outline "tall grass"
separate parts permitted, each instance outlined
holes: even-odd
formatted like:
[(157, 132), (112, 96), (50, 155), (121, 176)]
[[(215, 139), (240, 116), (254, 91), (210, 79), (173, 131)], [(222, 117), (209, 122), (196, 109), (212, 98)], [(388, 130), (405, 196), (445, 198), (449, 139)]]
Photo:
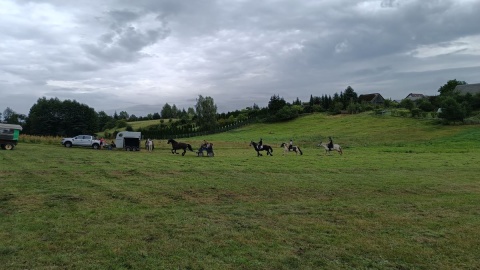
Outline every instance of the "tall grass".
[(61, 143), (62, 137), (54, 136), (40, 136), (32, 135), (20, 134), (19, 139), (19, 143), (28, 143), (39, 144), (54, 145), (58, 144), (59, 146)]

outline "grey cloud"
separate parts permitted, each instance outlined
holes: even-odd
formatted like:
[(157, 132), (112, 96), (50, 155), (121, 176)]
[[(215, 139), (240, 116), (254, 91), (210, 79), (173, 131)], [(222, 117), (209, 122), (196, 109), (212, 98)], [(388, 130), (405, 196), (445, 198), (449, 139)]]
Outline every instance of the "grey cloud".
[(117, 23), (122, 24), (122, 25), (126, 23), (131, 22), (139, 18), (141, 15), (137, 13), (131, 11), (125, 10), (111, 10), (113, 11), (108, 11), (107, 14)]
[(107, 21), (112, 19), (114, 23), (110, 25), (109, 31), (99, 36), (95, 44), (84, 44), (83, 47), (86, 52), (94, 57), (107, 62), (133, 62), (146, 55), (141, 53), (142, 49), (159, 41), (166, 38), (171, 33), (165, 23), (157, 20), (157, 25), (148, 25), (146, 29), (141, 29), (140, 26), (134, 26), (134, 24), (143, 25), (138, 21), (150, 14), (143, 14), (126, 11), (111, 11), (107, 13), (108, 15)]
[[(116, 0), (95, 1), (87, 0), (79, 2), (55, 0), (5, 1), (25, 12), (25, 17), (0, 17), (0, 93), (17, 91), (34, 95), (57, 95), (62, 98), (74, 98), (100, 110), (129, 108), (134, 105), (138, 115), (151, 113), (156, 104), (167, 102), (182, 107), (193, 106), (192, 100), (199, 94), (213, 96), (219, 108), (238, 109), (256, 103), (264, 107), (273, 94), (279, 94), (289, 101), (297, 98), (306, 99), (312, 94), (332, 94), (351, 86), (359, 93), (378, 91), (387, 98), (399, 99), (415, 89), (434, 94), (439, 86), (454, 78), (473, 83), (478, 81), (478, 50), (469, 38), (466, 44), (460, 44), (459, 38), (480, 35), (479, 1), (459, 1), (449, 0), (423, 1), (419, 0), (405, 1), (393, 0), (371, 1), (346, 0), (318, 1), (295, 1), (285, 0), (267, 1), (245, 0), (240, 1)], [(98, 101), (98, 95), (113, 95), (119, 89), (127, 93), (136, 87), (160, 100), (148, 100), (150, 105), (134, 104), (119, 96), (111, 103)], [(71, 25), (53, 24), (40, 28), (41, 21), (30, 21), (23, 18), (33, 18), (31, 5), (42, 3), (55, 11), (53, 15), (44, 13), (43, 17), (60, 16)], [(102, 89), (92, 95), (81, 94), (87, 90), (73, 87), (61, 90), (45, 83), (52, 80), (70, 82), (81, 87), (84, 83)], [(9, 96), (14, 104), (19, 104), (18, 96)], [(425, 50), (431, 56), (418, 59)], [(0, 100), (0, 109), (6, 106), (5, 100)], [(450, 63), (460, 68), (453, 69), (444, 63)], [(168, 92), (168, 101), (161, 99)], [(449, 50), (441, 50), (443, 45)], [(430, 51), (430, 46), (438, 51)]]

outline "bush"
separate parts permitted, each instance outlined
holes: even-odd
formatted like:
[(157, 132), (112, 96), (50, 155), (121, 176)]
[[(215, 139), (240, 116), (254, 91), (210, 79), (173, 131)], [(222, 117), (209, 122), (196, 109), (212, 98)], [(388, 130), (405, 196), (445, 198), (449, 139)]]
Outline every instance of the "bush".
[(116, 127), (119, 128), (124, 128), (128, 126), (126, 125), (128, 125), (126, 120), (124, 119), (120, 120), (117, 120), (116, 123)]
[(464, 119), (467, 115), (466, 108), (457, 102), (454, 98), (450, 97), (449, 96), (442, 104), (442, 111), (439, 115), (439, 117), (444, 119), (444, 120), (448, 122), (452, 121), (454, 122), (458, 121), (462, 121), (462, 123)]
[(411, 110), (411, 117), (420, 117), (422, 112), (422, 110), (418, 108), (414, 108), (412, 109)]

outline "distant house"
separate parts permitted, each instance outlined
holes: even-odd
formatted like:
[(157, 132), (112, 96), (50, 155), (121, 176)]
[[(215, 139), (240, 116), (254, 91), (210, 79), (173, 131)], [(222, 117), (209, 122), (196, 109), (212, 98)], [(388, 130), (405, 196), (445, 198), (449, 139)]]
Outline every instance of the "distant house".
[(468, 93), (474, 95), (478, 93), (480, 93), (480, 83), (476, 83), (478, 84), (472, 84), (458, 85), (456, 86), (454, 91), (459, 92), (459, 93), (464, 95)]
[(370, 103), (376, 105), (383, 105), (385, 100), (379, 93), (374, 93), (370, 94), (359, 95), (358, 100), (359, 102), (363, 102)]
[(413, 101), (419, 100), (420, 99), (424, 99), (428, 97), (422, 94), (411, 93), (404, 99), (409, 99)]

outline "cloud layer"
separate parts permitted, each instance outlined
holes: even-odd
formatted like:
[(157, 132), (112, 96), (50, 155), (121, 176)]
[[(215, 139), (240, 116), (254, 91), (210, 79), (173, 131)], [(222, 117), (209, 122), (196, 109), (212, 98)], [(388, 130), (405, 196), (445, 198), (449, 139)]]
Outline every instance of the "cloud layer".
[(60, 0), (40, 1), (0, 0), (0, 111), (8, 107), (25, 114), (40, 96), (77, 100), (97, 109), (109, 112), (124, 110), (139, 115), (158, 112), (165, 103), (176, 104), (178, 108), (194, 106), (197, 95), (212, 96), (221, 111), (241, 109), (254, 103), (265, 106), (272, 95), (277, 94), (292, 102), (297, 97), (306, 101), (312, 95), (333, 94), (351, 86), (358, 94), (380, 92), (385, 98), (400, 99), (413, 92), (435, 95), (438, 88), (453, 78), (477, 84), (480, 71), (480, 19), (476, 11), (480, 10), (480, 0), (382, 0), (359, 1), (353, 0), (307, 1), (266, 0), (198, 1), (153, 0), (64, 1)]

